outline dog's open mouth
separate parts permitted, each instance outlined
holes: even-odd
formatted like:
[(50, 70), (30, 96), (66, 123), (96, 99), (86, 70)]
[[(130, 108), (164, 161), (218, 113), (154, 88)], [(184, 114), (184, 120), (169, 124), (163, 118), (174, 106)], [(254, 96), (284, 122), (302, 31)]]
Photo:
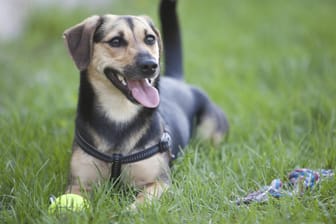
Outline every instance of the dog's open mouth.
[(140, 104), (148, 108), (154, 108), (159, 105), (160, 99), (158, 91), (155, 87), (151, 85), (152, 81), (151, 79), (143, 79), (135, 80), (127, 79), (119, 72), (113, 69), (108, 68), (104, 70), (106, 77), (111, 81), (113, 85), (117, 87), (131, 102)]

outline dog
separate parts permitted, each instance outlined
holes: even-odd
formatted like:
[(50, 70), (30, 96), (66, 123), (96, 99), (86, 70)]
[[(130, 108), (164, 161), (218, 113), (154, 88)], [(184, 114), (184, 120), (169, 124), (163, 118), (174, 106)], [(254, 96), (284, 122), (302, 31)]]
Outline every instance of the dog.
[[(65, 44), (76, 66), (80, 72), (79, 94), (75, 124), (75, 137), (73, 143), (70, 167), (69, 183), (66, 192), (80, 194), (91, 190), (94, 184), (109, 179), (112, 175), (112, 180), (128, 184), (142, 190), (135, 199), (134, 206), (145, 201), (160, 197), (168, 188), (171, 184), (170, 170), (172, 161), (179, 155), (181, 150), (186, 146), (196, 130), (200, 136), (216, 143), (220, 142), (228, 134), (229, 126), (226, 116), (209, 98), (203, 91), (184, 82), (183, 77), (182, 50), (180, 33), (175, 0), (161, 0), (160, 5), (160, 15), (162, 28), (163, 40), (150, 18), (146, 16), (119, 16), (115, 15), (91, 16), (80, 23), (68, 29), (64, 33)], [(160, 64), (162, 50), (165, 58), (165, 75), (161, 77)]]

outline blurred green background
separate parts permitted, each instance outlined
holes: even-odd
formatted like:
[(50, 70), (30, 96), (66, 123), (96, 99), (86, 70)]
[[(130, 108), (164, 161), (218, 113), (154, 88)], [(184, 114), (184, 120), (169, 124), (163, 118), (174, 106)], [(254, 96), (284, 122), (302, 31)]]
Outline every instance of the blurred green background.
[[(336, 161), (336, 2), (332, 0), (273, 0), (180, 0), (178, 9), (182, 29), (186, 80), (205, 89), (213, 100), (222, 107), (227, 114), (231, 127), (229, 141), (216, 148), (208, 144), (194, 140), (186, 151), (185, 156), (175, 164), (172, 190), (153, 206), (142, 208), (140, 214), (126, 214), (125, 209), (133, 196), (120, 194), (107, 186), (97, 187), (96, 194), (92, 198), (93, 207), (88, 213), (69, 216), (66, 222), (73, 223), (282, 223), (336, 223), (335, 177), (323, 183), (318, 188), (304, 196), (271, 201), (267, 204), (237, 207), (232, 201), (271, 182), (275, 178), (286, 180), (286, 174), (296, 167), (306, 167), (314, 169), (327, 168), (335, 170)], [(19, 4), (17, 9), (29, 11), (22, 21), (24, 29), (21, 34), (0, 43), (0, 149), (2, 153), (0, 160), (0, 223), (59, 223), (59, 219), (46, 213), (49, 194), (62, 195), (66, 185), (77, 97), (79, 75), (63, 44), (62, 35), (63, 31), (93, 14), (148, 14), (159, 25), (157, 10), (159, 1), (147, 0), (115, 0), (103, 5), (86, 5), (80, 3), (69, 8), (62, 6), (61, 0), (38, 5), (32, 1), (24, 5)], [(9, 16), (3, 22), (12, 23)]]

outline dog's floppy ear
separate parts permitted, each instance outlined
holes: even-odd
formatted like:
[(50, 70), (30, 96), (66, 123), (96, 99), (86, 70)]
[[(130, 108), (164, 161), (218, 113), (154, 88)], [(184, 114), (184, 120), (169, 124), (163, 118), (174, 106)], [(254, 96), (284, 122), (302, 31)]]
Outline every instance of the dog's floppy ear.
[(101, 26), (102, 20), (100, 16), (95, 15), (86, 19), (82, 22), (66, 30), (63, 35), (65, 42), (66, 47), (67, 46), (68, 50), (74, 61), (78, 69), (81, 71), (85, 70), (88, 66), (91, 60), (92, 55), (93, 41), (94, 34), (98, 26)]

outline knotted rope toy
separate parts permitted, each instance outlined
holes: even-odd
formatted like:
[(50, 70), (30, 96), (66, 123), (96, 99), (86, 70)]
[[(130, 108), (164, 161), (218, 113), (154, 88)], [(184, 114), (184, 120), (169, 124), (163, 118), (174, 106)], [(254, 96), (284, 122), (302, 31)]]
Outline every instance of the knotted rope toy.
[(311, 169), (302, 168), (304, 169), (296, 169), (289, 173), (288, 178), (288, 182), (284, 184), (280, 179), (274, 179), (269, 186), (265, 186), (257, 191), (250, 193), (246, 196), (237, 200), (236, 203), (238, 205), (245, 204), (249, 204), (253, 202), (257, 202), (260, 203), (268, 201), (270, 196), (277, 198), (288, 196), (302, 195), (308, 190), (310, 190), (320, 182), (321, 178), (325, 178), (334, 176), (334, 172), (331, 170), (327, 170), (323, 169), (319, 171), (309, 170)]

